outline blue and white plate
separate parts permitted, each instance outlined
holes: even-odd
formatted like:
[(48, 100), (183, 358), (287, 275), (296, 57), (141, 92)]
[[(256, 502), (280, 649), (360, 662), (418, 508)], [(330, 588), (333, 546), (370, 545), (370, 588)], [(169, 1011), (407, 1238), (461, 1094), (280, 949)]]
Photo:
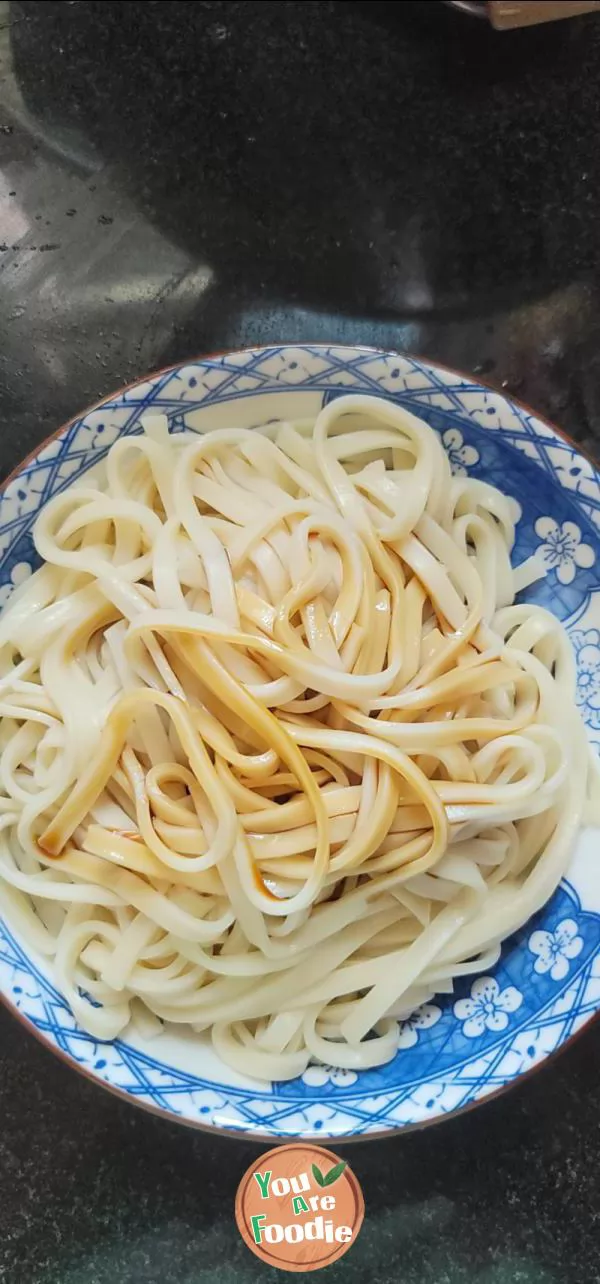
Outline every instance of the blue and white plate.
[[(494, 971), (458, 986), (455, 995), (428, 1003), (401, 1025), (399, 1052), (392, 1063), (360, 1074), (313, 1065), (296, 1081), (265, 1086), (234, 1075), (199, 1037), (170, 1034), (148, 1044), (136, 1036), (104, 1045), (79, 1029), (55, 984), (50, 965), (27, 950), (9, 924), (0, 920), (0, 995), (32, 1031), (78, 1069), (136, 1103), (193, 1125), (272, 1138), (295, 1136), (353, 1138), (424, 1124), (473, 1104), (511, 1084), (566, 1043), (600, 1008), (600, 879), (597, 838), (583, 832), (568, 875), (545, 909), (507, 944)], [(562, 619), (570, 634), (578, 662), (577, 698), (592, 741), (600, 746), (600, 474), (553, 428), (510, 400), (457, 374), (402, 356), (368, 349), (319, 345), (274, 347), (230, 353), (167, 370), (126, 389), (68, 425), (10, 480), (0, 499), (0, 606), (37, 564), (30, 531), (41, 506), (99, 460), (120, 434), (140, 432), (140, 416), (151, 407), (167, 415), (172, 433), (209, 426), (253, 426), (273, 418), (314, 415), (325, 401), (344, 393), (361, 391), (391, 398), (425, 419), (440, 435), (455, 472), (486, 479), (513, 496), (518, 505), (517, 561), (538, 549), (547, 562), (548, 576), (528, 593)]]

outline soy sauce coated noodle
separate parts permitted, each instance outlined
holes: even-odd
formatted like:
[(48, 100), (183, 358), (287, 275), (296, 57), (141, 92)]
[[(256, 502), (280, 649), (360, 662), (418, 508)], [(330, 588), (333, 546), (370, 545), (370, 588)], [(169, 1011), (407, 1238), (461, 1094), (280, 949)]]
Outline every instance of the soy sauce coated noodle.
[(332, 402), (314, 420), (170, 437), (162, 416), (147, 416), (144, 435), (122, 438), (111, 448), (101, 483), (73, 486), (50, 502), (37, 519), (34, 541), (45, 565), (13, 597), (0, 618), (0, 871), (3, 908), (33, 947), (53, 957), (58, 982), (80, 1024), (96, 1038), (112, 1039), (133, 1020), (149, 1036), (168, 1022), (208, 1031), (220, 1056), (234, 1068), (261, 1079), (295, 1077), (314, 1059), (357, 1069), (387, 1062), (399, 1046), (397, 1021), (435, 993), (451, 992), (454, 978), (493, 966), (503, 940), (546, 902), (564, 871), (587, 806), (590, 754), (574, 700), (574, 661), (562, 626), (543, 609), (513, 604), (516, 592), (544, 572), (533, 559), (513, 571), (514, 503), (492, 487), (466, 477), (452, 478), (444, 451), (428, 425), (386, 400), (351, 396)]

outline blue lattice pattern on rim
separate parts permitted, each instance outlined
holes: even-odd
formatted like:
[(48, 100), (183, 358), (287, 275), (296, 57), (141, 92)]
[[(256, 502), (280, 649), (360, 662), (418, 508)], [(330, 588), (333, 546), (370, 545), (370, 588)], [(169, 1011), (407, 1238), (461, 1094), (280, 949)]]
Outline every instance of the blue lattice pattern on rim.
[[(530, 1069), (580, 1028), (600, 1004), (600, 915), (584, 913), (573, 890), (565, 881), (545, 910), (506, 948), (495, 975), (502, 992), (506, 984), (521, 985), (528, 998), (510, 1030), (501, 1037), (488, 1031), (484, 1039), (466, 1040), (453, 1013), (456, 996), (445, 1005), (434, 1045), (400, 1054), (392, 1065), (359, 1076), (354, 1084), (341, 1088), (332, 1082), (314, 1089), (300, 1081), (272, 1085), (271, 1091), (227, 1086), (175, 1068), (119, 1039), (110, 1045), (95, 1042), (77, 1027), (65, 1001), (4, 924), (0, 938), (0, 966), (4, 988), (10, 975), (9, 999), (53, 1045), (78, 1064), (138, 1101), (199, 1122), (236, 1130), (278, 1135), (356, 1135), (423, 1121), (431, 1112), (448, 1113), (476, 1100)], [(553, 983), (550, 976), (533, 981), (535, 957), (529, 947), (534, 930), (552, 933), (565, 916), (576, 923), (583, 946), (561, 985)]]
[[(231, 354), (168, 371), (125, 391), (72, 423), (11, 481), (0, 502), (0, 603), (36, 562), (30, 530), (41, 505), (101, 460), (119, 434), (140, 432), (140, 416), (149, 409), (167, 414), (171, 431), (202, 428), (206, 412), (250, 425), (290, 412), (287, 401), (297, 393), (309, 394), (311, 411), (331, 397), (354, 391), (391, 397), (426, 419), (442, 438), (454, 470), (498, 484), (518, 505), (516, 561), (537, 549), (548, 563), (549, 576), (528, 595), (561, 616), (572, 633), (579, 663), (578, 700), (590, 728), (600, 726), (600, 622), (595, 595), (600, 586), (600, 487), (597, 472), (547, 425), (500, 395), (449, 372), (437, 370), (410, 358), (366, 350), (319, 346), (271, 348)], [(600, 1006), (600, 916), (579, 902), (576, 890), (565, 882), (542, 912), (506, 946), (492, 976), (464, 983), (451, 998), (434, 1001), (401, 1028), (400, 1051), (391, 1065), (358, 1076), (315, 1067), (300, 1080), (263, 1089), (227, 1085), (161, 1062), (159, 1044), (154, 1055), (123, 1040), (99, 1045), (79, 1029), (48, 974), (31, 959), (7, 925), (0, 924), (0, 988), (43, 1037), (85, 1069), (138, 1101), (194, 1121), (241, 1131), (278, 1135), (352, 1136), (421, 1122), (475, 1101), (523, 1073), (565, 1042)]]

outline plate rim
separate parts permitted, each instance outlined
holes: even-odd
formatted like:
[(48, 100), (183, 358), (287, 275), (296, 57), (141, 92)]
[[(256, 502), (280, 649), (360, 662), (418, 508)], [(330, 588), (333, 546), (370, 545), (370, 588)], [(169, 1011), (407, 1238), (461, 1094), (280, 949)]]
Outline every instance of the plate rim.
[[(278, 347), (330, 351), (355, 352), (413, 360), (420, 366), (452, 375), (501, 398), (504, 403), (517, 407), (550, 429), (593, 467), (600, 480), (600, 461), (549, 418), (504, 388), (499, 389), (479, 376), (415, 352), (359, 343), (314, 342), (305, 339), (246, 345), (193, 355), (150, 371), (113, 390), (80, 410), (35, 446), (0, 483), (0, 499), (12, 482), (50, 445), (79, 421), (141, 385), (191, 365), (239, 355), (267, 353)], [(271, 1147), (288, 1144), (291, 1134), (276, 1134), (260, 1130), (205, 1123), (142, 1100), (94, 1073), (58, 1046), (0, 989), (0, 1005), (45, 1049), (69, 1069), (120, 1100), (158, 1118), (210, 1135), (248, 1143), (270, 1142)], [(386, 1127), (369, 1132), (326, 1137), (335, 1148), (372, 1141), (390, 1140), (399, 1136), (421, 1131), (467, 1114), (514, 1090), (554, 1063), (600, 1020), (600, 1007), (558, 1046), (531, 1066), (493, 1090), (454, 1109), (412, 1123)], [(302, 1134), (302, 1141), (323, 1142), (323, 1133), (314, 1131)]]

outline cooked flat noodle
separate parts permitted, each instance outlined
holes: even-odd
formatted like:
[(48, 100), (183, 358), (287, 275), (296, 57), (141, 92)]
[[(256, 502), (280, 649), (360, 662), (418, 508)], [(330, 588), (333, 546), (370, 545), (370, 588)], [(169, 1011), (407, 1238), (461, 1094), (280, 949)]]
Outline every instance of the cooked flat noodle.
[(367, 1068), (392, 1059), (398, 1047), (398, 1022), (435, 993), (451, 993), (454, 978), (494, 966), (503, 940), (544, 904), (562, 876), (597, 782), (574, 698), (575, 664), (566, 634), (556, 619), (538, 607), (513, 604), (516, 591), (544, 573), (534, 558), (513, 570), (514, 504), (491, 485), (452, 475), (439, 440), (426, 424), (388, 401), (347, 395), (325, 407), (315, 420), (169, 437), (166, 418), (147, 416), (143, 435), (120, 438), (110, 450), (101, 482), (72, 486), (43, 507), (34, 530), (43, 567), (15, 593), (0, 619), (0, 871), (4, 910), (34, 948), (52, 957), (59, 983), (79, 1023), (99, 1040), (115, 1038), (133, 1020), (147, 1037), (171, 1023), (210, 1032), (217, 1052), (234, 1068), (262, 1080), (294, 1078), (314, 1059), (339, 1067)]

